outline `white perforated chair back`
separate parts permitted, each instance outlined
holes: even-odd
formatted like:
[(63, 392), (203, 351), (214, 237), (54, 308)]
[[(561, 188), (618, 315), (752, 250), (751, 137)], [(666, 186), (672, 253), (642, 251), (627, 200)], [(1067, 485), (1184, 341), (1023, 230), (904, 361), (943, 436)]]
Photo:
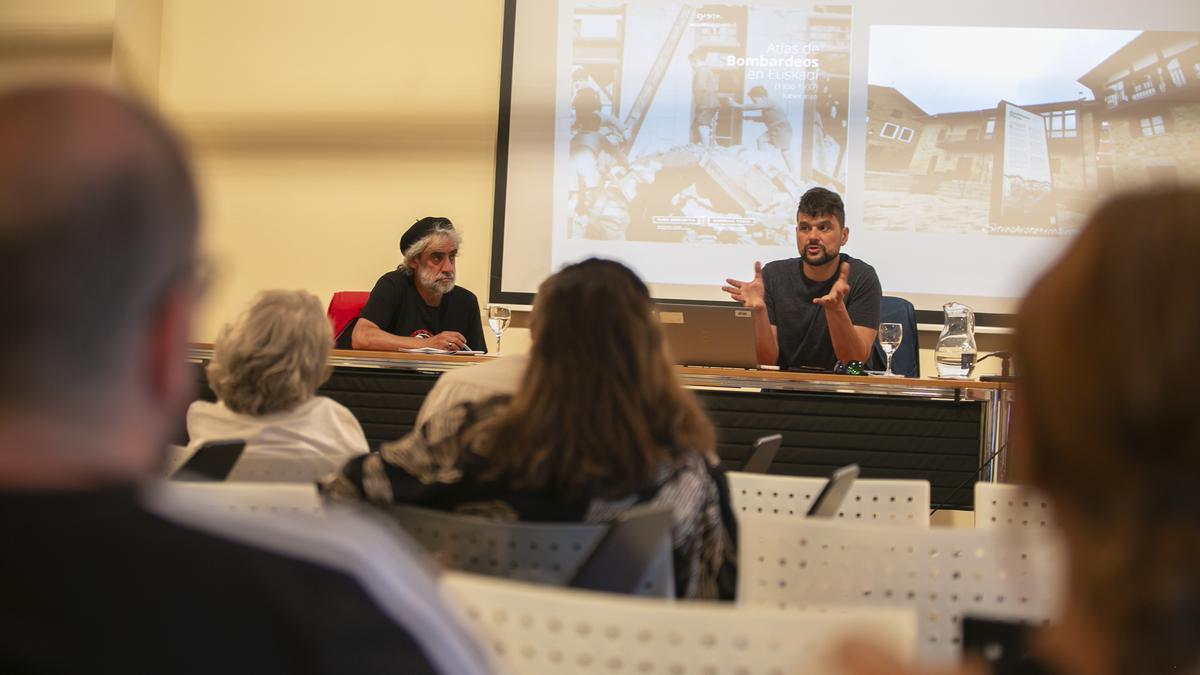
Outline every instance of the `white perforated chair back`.
[(961, 619), (964, 614), (1009, 620), (1044, 621), (1056, 616), (1062, 579), (1060, 543), (1046, 534), (1014, 530), (936, 529), (907, 529), (762, 515), (742, 516), (740, 522), (738, 603), (800, 608), (826, 604), (880, 605), (916, 608), (918, 619), (918, 653), (922, 660), (938, 664), (954, 663), (961, 655)]
[[(607, 529), (607, 525), (575, 523), (539, 523), (499, 521), (408, 506), (398, 506), (391, 509), (396, 521), (447, 569), (560, 586), (568, 584), (580, 566), (597, 546)], [(664, 537), (662, 547), (639, 584), (639, 596), (675, 597), (673, 559), (669, 540)]]
[[(903, 480), (859, 479), (854, 482), (837, 516), (841, 520), (871, 524), (906, 527), (929, 528), (930, 486), (926, 480)], [(738, 516), (749, 514), (771, 514), (803, 518), (828, 480), (820, 478), (728, 472), (728, 479), (732, 503)]]
[(825, 659), (835, 645), (851, 636), (862, 636), (907, 658), (914, 652), (915, 617), (912, 611), (894, 608), (831, 608), (821, 611), (797, 611), (706, 602), (666, 603), (651, 599), (538, 586), (459, 573), (447, 573), (441, 584), (449, 598), (457, 601), (479, 633), (479, 639), (517, 675), (574, 673), (745, 674), (819, 674), (837, 672)]
[(975, 484), (974, 502), (976, 527), (981, 529), (996, 528), (1029, 528), (1037, 530), (1055, 530), (1057, 526), (1048, 501), (1044, 495), (1029, 487), (1010, 484), (979, 482)]
[(323, 504), (314, 484), (206, 482), (163, 481), (154, 485), (153, 489), (165, 491), (171, 499), (186, 501), (198, 508), (249, 517), (264, 517), (286, 515), (321, 516), (323, 512)]

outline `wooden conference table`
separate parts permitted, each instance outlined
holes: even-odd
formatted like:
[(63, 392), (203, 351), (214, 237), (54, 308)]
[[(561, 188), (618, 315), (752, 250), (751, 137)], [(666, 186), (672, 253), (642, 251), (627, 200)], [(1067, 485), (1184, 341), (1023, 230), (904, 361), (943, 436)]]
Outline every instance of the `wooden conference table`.
[[(699, 367), (679, 367), (680, 379), (703, 400), (718, 430), (719, 454), (726, 467), (735, 470), (747, 456), (751, 444), (759, 436), (780, 432), (785, 439), (770, 472), (795, 475), (827, 475), (833, 468), (853, 462), (861, 465), (863, 478), (922, 478), (930, 481), (934, 506), (972, 508), (972, 476), (995, 452), (995, 460), (979, 471), (980, 481), (1005, 479), (1007, 431), (1012, 399), (1011, 385), (967, 380), (914, 379)], [(372, 448), (408, 433), (423, 399), (441, 373), (496, 357), (334, 350), (330, 360), (335, 372), (319, 392), (347, 406), (361, 423)], [(190, 351), (202, 399), (215, 400), (204, 379), (203, 366), (212, 356), (211, 344), (196, 344)]]

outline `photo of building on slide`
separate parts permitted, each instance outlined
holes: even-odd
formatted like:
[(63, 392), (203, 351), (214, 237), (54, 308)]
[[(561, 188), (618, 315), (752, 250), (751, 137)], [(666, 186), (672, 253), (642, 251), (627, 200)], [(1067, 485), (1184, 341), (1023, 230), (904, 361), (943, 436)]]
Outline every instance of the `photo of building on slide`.
[(792, 240), (795, 206), (800, 195), (810, 187), (844, 188), (850, 25), (849, 6), (792, 4), (788, 7), (676, 3), (582, 2), (563, 4), (573, 15), (568, 39), (571, 57), (568, 81), (559, 83), (555, 168), (557, 183), (568, 197), (565, 214), (555, 222), (566, 223), (568, 238), (661, 242), (786, 245)]
[(1074, 232), (1097, 200), (1114, 191), (1152, 183), (1200, 180), (1200, 33), (1049, 29), (872, 26), (870, 43), (864, 227), (875, 230), (1056, 236)]

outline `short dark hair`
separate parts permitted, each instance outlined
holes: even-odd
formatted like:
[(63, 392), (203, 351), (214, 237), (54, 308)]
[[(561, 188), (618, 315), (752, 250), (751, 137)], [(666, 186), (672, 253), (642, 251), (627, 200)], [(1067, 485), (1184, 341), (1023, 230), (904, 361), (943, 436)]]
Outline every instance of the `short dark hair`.
[(764, 98), (768, 96), (766, 88), (760, 85), (756, 85), (748, 91), (748, 95), (752, 98), (762, 97)]
[(0, 404), (45, 405), (94, 402), (95, 394), (122, 373), (136, 353), (138, 336), (167, 294), (194, 274), (198, 207), (192, 178), (179, 143), (154, 115), (143, 107), (104, 90), (78, 85), (60, 85), (14, 90), (0, 96), (0, 204), (0, 267), (6, 279), (0, 298), (0, 313), (8, 324), (0, 334)]
[(843, 200), (837, 193), (821, 187), (815, 187), (804, 193), (800, 199), (797, 211), (797, 217), (804, 215), (809, 217), (832, 216), (836, 219), (840, 227), (845, 227), (845, 213)]

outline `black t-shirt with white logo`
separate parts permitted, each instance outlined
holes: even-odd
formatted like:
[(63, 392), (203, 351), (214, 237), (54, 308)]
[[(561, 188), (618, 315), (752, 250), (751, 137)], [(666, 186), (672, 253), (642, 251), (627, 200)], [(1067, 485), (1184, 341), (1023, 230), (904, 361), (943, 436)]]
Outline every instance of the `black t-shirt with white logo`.
[[(770, 323), (777, 328), (779, 350), (777, 363), (782, 369), (804, 366), (831, 369), (837, 362), (824, 310), (821, 306), (813, 303), (814, 299), (828, 294), (839, 276), (836, 272), (829, 280), (813, 281), (804, 275), (802, 258), (791, 258), (769, 263), (763, 268), (764, 298)], [(845, 302), (852, 324), (877, 329), (880, 319), (882, 290), (876, 271), (868, 264), (843, 253), (840, 261), (850, 263), (849, 283), (851, 290)]]
[(457, 285), (443, 297), (440, 305), (433, 307), (426, 304), (417, 291), (413, 278), (395, 269), (379, 278), (359, 316), (368, 319), (385, 331), (401, 337), (431, 337), (448, 330), (461, 333), (466, 339), (469, 350), (486, 351), (479, 306), (476, 296), (471, 292)]

